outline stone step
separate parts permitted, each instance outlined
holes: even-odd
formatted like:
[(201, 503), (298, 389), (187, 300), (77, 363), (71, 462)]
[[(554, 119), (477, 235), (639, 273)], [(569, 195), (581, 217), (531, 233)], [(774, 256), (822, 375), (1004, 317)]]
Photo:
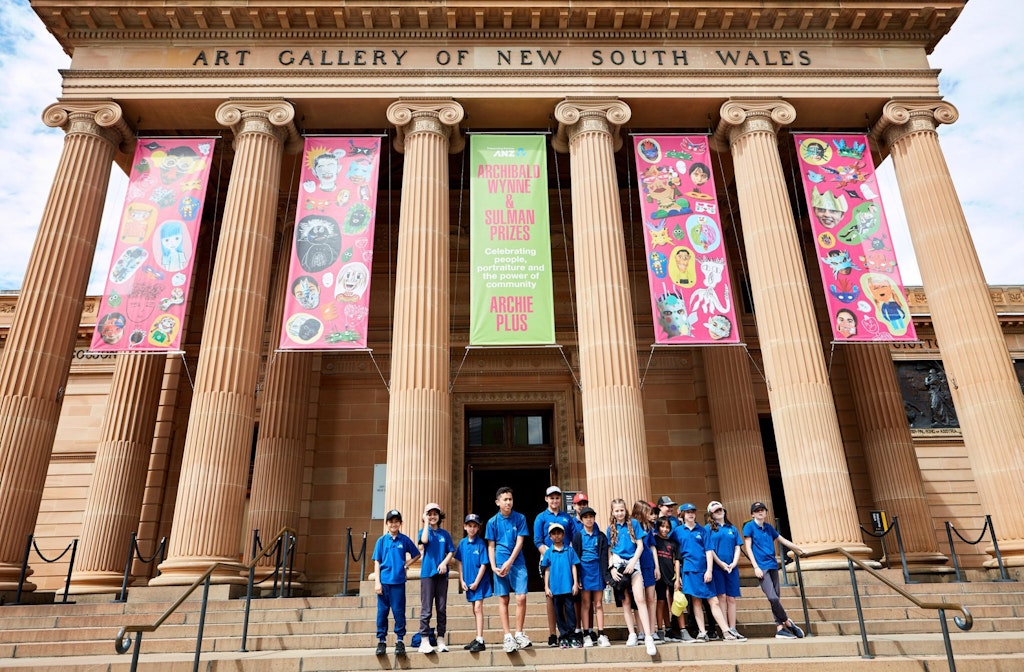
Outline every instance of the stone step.
[[(659, 669), (668, 663), (673, 671), (692, 672), (790, 672), (796, 665), (806, 672), (934, 672), (947, 670), (940, 636), (917, 635), (874, 639), (869, 644), (876, 659), (862, 659), (859, 637), (821, 637), (794, 641), (770, 640), (699, 645), (665, 645), (651, 659), (641, 647), (614, 646), (608, 649), (559, 650), (536, 647), (507, 655), (495, 645), (476, 655), (458, 649), (446, 654), (419, 654), (411, 651), (406, 658), (397, 660), (391, 652), (384, 658), (375, 657), (370, 649), (330, 651), (303, 650), (268, 652), (213, 651), (202, 654), (201, 666), (211, 672), (299, 672), (364, 670), (395, 667), (408, 669), (457, 670), (468, 672), (489, 669), (578, 669), (586, 665), (588, 672)], [(1024, 666), (1024, 639), (1020, 633), (980, 635), (965, 633), (952, 635), (958, 672), (1019, 672)], [(68, 659), (41, 658), (5, 660), (4, 670), (24, 669), (39, 672), (90, 672), (96, 670), (127, 672), (131, 655), (98, 654)], [(140, 669), (158, 669), (162, 672), (186, 672), (192, 669), (192, 653), (154, 653), (147, 650), (145, 641), (140, 659)]]

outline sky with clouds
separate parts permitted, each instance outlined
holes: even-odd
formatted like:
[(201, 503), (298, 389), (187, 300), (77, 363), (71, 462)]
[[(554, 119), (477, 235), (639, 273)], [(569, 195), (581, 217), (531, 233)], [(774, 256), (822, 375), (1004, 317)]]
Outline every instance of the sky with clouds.
[[(940, 128), (941, 143), (968, 220), (985, 275), (989, 284), (1024, 284), (1021, 258), (1024, 248), (1018, 237), (1024, 218), (1024, 200), (1015, 193), (1019, 167), (1005, 137), (1021, 123), (1020, 111), (1024, 109), (1024, 50), (1019, 48), (1019, 31), (1024, 22), (1023, 0), (971, 0), (951, 31), (931, 55), (931, 65), (941, 69), (940, 92), (960, 110), (959, 122)], [(63, 144), (63, 131), (43, 126), (40, 113), (60, 95), (60, 68), (68, 67), (70, 60), (24, 0), (0, 0), (0, 133), (0, 165), (8, 167), (0, 185), (0, 212), (5, 213), (0, 228), (0, 290), (19, 289)], [(890, 160), (878, 169), (879, 182), (905, 285), (921, 284)], [(101, 294), (128, 179), (114, 168), (89, 287), (90, 294)]]

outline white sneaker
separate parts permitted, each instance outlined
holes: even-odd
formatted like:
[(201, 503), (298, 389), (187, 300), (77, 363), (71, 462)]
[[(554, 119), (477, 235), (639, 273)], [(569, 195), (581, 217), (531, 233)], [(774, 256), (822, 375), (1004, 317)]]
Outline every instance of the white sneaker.
[(586, 634), (583, 638), (583, 647), (586, 648), (590, 648), (594, 646), (594, 643), (592, 639), (587, 635)]
[(503, 648), (506, 653), (511, 653), (516, 651), (518, 647), (515, 639), (512, 634), (505, 634), (503, 641)]
[(627, 639), (626, 644), (627, 647), (634, 647), (638, 645), (638, 639), (636, 633), (630, 633)]
[(432, 653), (434, 649), (430, 644), (428, 640), (424, 637), (418, 649), (419, 653), (428, 654)]
[(657, 654), (657, 649), (654, 640), (652, 636), (648, 635), (644, 640), (647, 654), (653, 656)]
[(532, 642), (529, 638), (525, 633), (520, 632), (516, 634), (514, 638), (518, 649), (524, 649), (528, 648), (532, 646)]
[(606, 635), (599, 635), (597, 645), (602, 648), (606, 648), (611, 646), (609, 639)]
[(444, 637), (437, 637), (437, 644), (436, 648), (437, 652), (448, 652), (449, 650), (446, 644)]

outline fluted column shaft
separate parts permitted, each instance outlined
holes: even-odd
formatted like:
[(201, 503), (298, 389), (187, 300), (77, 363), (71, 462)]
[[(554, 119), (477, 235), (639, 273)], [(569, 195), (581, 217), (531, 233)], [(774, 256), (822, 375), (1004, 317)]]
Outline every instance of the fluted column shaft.
[(82, 528), (71, 588), (72, 593), (112, 592), (121, 586), (130, 535), (138, 529), (164, 370), (167, 354), (118, 353), (95, 460), (94, 471), (84, 512)]
[(944, 563), (947, 559), (939, 552), (919, 466), (908, 424), (898, 383), (887, 344), (863, 343), (844, 348), (851, 389), (873, 494), (876, 506), (887, 512), (890, 519), (899, 516), (901, 534), (908, 562), (917, 565), (932, 565)]
[(777, 144), (777, 127), (795, 120), (794, 107), (780, 100), (737, 100), (723, 104), (718, 136), (727, 138), (732, 151), (758, 329), (793, 540), (807, 551), (837, 546), (866, 556), (871, 550), (863, 544), (842, 439), (822, 351), (801, 250)]
[[(161, 575), (151, 580), (150, 585), (177, 585), (190, 583), (214, 561), (237, 561), (253, 434), (255, 394), (273, 248), (280, 167), (286, 137), (295, 136), (292, 105), (281, 101), (228, 101), (219, 107), (215, 116), (220, 124), (233, 126), (235, 156), (224, 209), (185, 444), (169, 543), (168, 559), (160, 565)], [(223, 571), (214, 574), (214, 580), (221, 583), (241, 582), (237, 572)]]
[(464, 113), (461, 105), (451, 100), (396, 101), (387, 110), (387, 119), (398, 127), (397, 148), (405, 153), (396, 268), (404, 269), (395, 276), (394, 323), (392, 347), (385, 506), (400, 510), (414, 535), (425, 504), (435, 502), (450, 512), (452, 449), (449, 379), (450, 346), (449, 211), (448, 153), (462, 148), (457, 126)]
[(761, 434), (746, 353), (739, 347), (710, 347), (702, 349), (706, 374), (707, 393), (721, 500), (734, 521), (744, 520), (752, 502), (759, 501), (766, 503), (771, 511), (772, 503)]
[(895, 101), (887, 103), (875, 131), (889, 146), (933, 322), (971, 466), (985, 513), (991, 514), (1005, 563), (1012, 566), (1024, 566), (1024, 420), (1024, 400), (955, 187), (940, 147), (936, 125), (955, 122), (958, 114), (952, 105), (939, 101)]
[(119, 145), (132, 137), (117, 104), (109, 102), (56, 103), (45, 110), (42, 121), (51, 127), (62, 127), (67, 135), (30, 259), (10, 331), (0, 361), (0, 553), (0, 590), (16, 588), (27, 536), (34, 531), (83, 304), (113, 160)]
[(613, 153), (620, 144), (619, 127), (630, 119), (630, 109), (621, 101), (568, 99), (557, 104), (554, 112), (559, 125), (554, 148), (570, 153), (574, 259), (578, 306), (578, 331), (588, 496), (602, 521), (612, 499), (624, 498), (628, 509), (638, 499), (648, 500), (651, 492), (642, 399), (640, 390), (633, 316), (620, 201)]
[[(309, 390), (312, 378), (312, 353), (304, 351), (275, 351), (279, 343), (288, 281), (289, 263), (293, 240), (293, 229), (289, 228), (283, 237), (268, 316), (270, 332), (268, 365), (263, 384), (260, 428), (256, 447), (249, 507), (249, 531), (258, 529), (265, 549), (275, 534), (285, 527), (298, 528), (300, 512), (302, 480), (306, 445)], [(247, 560), (251, 560), (251, 545), (246, 545)], [(274, 564), (272, 555), (260, 564)]]

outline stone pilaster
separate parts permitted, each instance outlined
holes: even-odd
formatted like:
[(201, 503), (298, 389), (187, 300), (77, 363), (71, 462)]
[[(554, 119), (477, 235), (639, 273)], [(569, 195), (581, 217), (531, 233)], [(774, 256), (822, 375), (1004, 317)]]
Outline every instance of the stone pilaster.
[[(783, 100), (732, 100), (722, 106), (717, 138), (728, 142), (733, 158), (758, 330), (793, 540), (807, 551), (840, 546), (853, 553), (869, 555), (871, 550), (862, 542), (850, 478), (823, 355), (798, 236), (777, 144), (777, 127), (795, 121), (795, 108)], [(812, 564), (825, 568), (831, 564), (827, 558)]]
[(130, 535), (138, 528), (162, 381), (167, 355), (159, 353), (118, 353), (95, 461), (94, 471), (84, 512), (82, 529), (70, 592), (79, 594), (113, 592), (121, 588)]
[(955, 107), (939, 100), (894, 100), (886, 104), (874, 133), (889, 146), (935, 330), (972, 469), (985, 513), (991, 514), (1005, 564), (1024, 567), (1024, 451), (1024, 400), (964, 215), (938, 140), (937, 124), (955, 122), (958, 115)]
[[(295, 111), (289, 103), (278, 100), (239, 100), (222, 103), (216, 111), (217, 122), (233, 128), (235, 155), (223, 215), (188, 426), (167, 557), (150, 585), (179, 585), (192, 583), (212, 562), (238, 560), (254, 421), (254, 405), (273, 248), (281, 161), (286, 141), (299, 139), (292, 121)], [(212, 576), (219, 583), (242, 582), (237, 572), (219, 571)]]
[(70, 365), (112, 165), (118, 147), (133, 137), (116, 102), (80, 102), (55, 103), (42, 114), (45, 125), (66, 131), (64, 146), (28, 265), (9, 336), (0, 359), (0, 553), (0, 590), (16, 588), (27, 536), (33, 532), (40, 505), (68, 371)]
[[(249, 527), (247, 538), (251, 540), (252, 530), (258, 529), (264, 548), (268, 548), (274, 536), (285, 526), (298, 530), (309, 408), (309, 393), (312, 377), (312, 353), (304, 351), (277, 351), (288, 287), (288, 276), (294, 230), (289, 226), (283, 237), (274, 281), (268, 320), (270, 332), (268, 363), (262, 391), (260, 425), (256, 448), (249, 508)], [(252, 545), (247, 542), (246, 559), (251, 560)], [(274, 557), (263, 560), (262, 565), (273, 565)]]
[(637, 499), (649, 500), (651, 489), (639, 376), (621, 208), (613, 154), (620, 145), (619, 127), (628, 121), (632, 113), (626, 103), (611, 99), (565, 99), (555, 106), (555, 119), (560, 123), (554, 142), (555, 150), (570, 153), (575, 276), (578, 302), (578, 332), (586, 454), (587, 490), (592, 505), (603, 518), (612, 498), (625, 498), (628, 507)]
[(386, 119), (397, 127), (396, 148), (404, 154), (397, 265), (402, 271), (396, 275), (392, 348), (385, 507), (401, 510), (409, 533), (419, 528), (423, 505), (433, 501), (449, 512), (451, 503), (450, 481), (452, 460), (451, 407), (449, 388), (450, 336), (449, 219), (448, 154), (461, 149), (463, 142), (457, 128), (465, 113), (455, 100), (399, 100), (388, 107)]
[(747, 517), (751, 503), (761, 501), (769, 505), (769, 512), (773, 511), (762, 440), (754, 395), (751, 385), (748, 357), (741, 347), (705, 347), (702, 352), (706, 375), (707, 393), (721, 500), (729, 513), (730, 519), (738, 524)]
[[(908, 563), (917, 571), (926, 570), (946, 562), (947, 558), (939, 552), (925, 491), (896, 376), (887, 344), (860, 343), (847, 345), (843, 352), (847, 363), (851, 391), (855, 407), (870, 480), (876, 506), (888, 513), (889, 518), (899, 517), (901, 534)], [(891, 554), (896, 552), (895, 538), (887, 537)]]

